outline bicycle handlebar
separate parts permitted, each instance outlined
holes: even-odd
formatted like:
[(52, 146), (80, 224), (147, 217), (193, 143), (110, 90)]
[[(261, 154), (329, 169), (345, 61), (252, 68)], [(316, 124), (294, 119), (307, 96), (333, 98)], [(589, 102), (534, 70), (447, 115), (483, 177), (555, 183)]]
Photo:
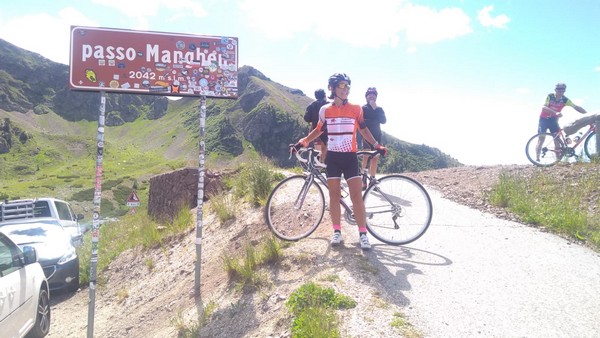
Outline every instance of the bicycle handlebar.
[(359, 151), (358, 150), (357, 155), (367, 155), (372, 158), (379, 156), (384, 156), (384, 151), (381, 149), (377, 149), (368, 151), (367, 150)]
[[(326, 167), (326, 165), (319, 161), (316, 155), (318, 155), (322, 152), (312, 147), (303, 147), (299, 144), (289, 144), (290, 154), (290, 160), (292, 153), (295, 153), (296, 158), (303, 163), (308, 163), (311, 153), (315, 153), (315, 156), (312, 156), (313, 165), (317, 167)], [(305, 152), (308, 152), (309, 156), (306, 158), (302, 157)]]
[[(315, 153), (317, 155), (322, 152), (312, 147), (303, 147), (298, 143), (296, 144), (291, 144), (288, 146), (290, 150), (290, 160), (293, 152), (297, 158), (301, 163), (308, 163), (308, 159), (311, 153)], [(357, 155), (366, 155), (370, 158), (374, 158), (379, 156), (383, 156), (384, 154), (383, 150), (379, 149), (373, 150), (362, 150), (357, 152)], [(317, 156), (313, 156), (313, 164), (318, 167), (324, 167), (327, 166), (318, 160)], [(309, 156), (306, 158), (302, 157), (305, 152), (309, 152)]]

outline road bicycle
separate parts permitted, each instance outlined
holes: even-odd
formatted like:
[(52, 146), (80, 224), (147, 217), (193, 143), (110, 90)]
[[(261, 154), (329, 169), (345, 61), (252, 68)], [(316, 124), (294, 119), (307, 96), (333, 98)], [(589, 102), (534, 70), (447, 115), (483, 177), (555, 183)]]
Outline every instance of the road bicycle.
[(535, 166), (546, 167), (553, 166), (565, 157), (575, 157), (576, 160), (580, 157), (575, 150), (581, 143), (585, 143), (583, 147), (586, 156), (591, 159), (593, 156), (597, 156), (598, 152), (596, 140), (596, 128), (594, 123), (590, 123), (588, 129), (581, 137), (573, 139), (569, 137), (565, 136), (565, 132), (562, 128), (555, 134), (547, 132), (543, 133), (539, 133), (530, 138), (526, 145), (526, 156)]
[[(425, 233), (431, 222), (433, 211), (431, 199), (424, 187), (414, 179), (398, 174), (392, 174), (377, 178), (368, 175), (369, 162), (380, 153), (375, 151), (358, 151), (357, 155), (367, 156), (367, 166), (361, 173), (362, 178), (367, 180), (368, 186), (362, 196), (365, 206), (368, 232), (379, 241), (392, 245), (402, 245), (415, 241)], [(282, 240), (295, 241), (307, 237), (314, 232), (322, 221), (326, 207), (326, 201), (323, 188), (328, 189), (326, 176), (320, 171), (326, 167), (318, 159), (320, 152), (312, 147), (295, 149), (294, 145), (290, 145), (290, 159), (293, 152), (304, 170), (303, 174), (290, 176), (278, 183), (269, 195), (265, 209), (266, 222), (274, 235)], [(342, 197), (340, 201), (345, 219), (349, 224), (356, 225), (347, 186), (342, 183)]]

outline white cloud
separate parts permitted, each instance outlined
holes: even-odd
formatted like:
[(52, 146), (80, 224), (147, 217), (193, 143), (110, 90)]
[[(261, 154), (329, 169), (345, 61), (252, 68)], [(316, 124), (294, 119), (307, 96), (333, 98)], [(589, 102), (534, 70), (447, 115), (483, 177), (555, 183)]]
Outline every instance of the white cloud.
[(531, 92), (532, 91), (528, 88), (520, 87), (522, 88), (517, 88), (516, 91), (517, 93), (522, 94), (527, 94)]
[(487, 27), (503, 28), (507, 28), (507, 24), (511, 21), (509, 17), (503, 14), (493, 17), (492, 18), (491, 13), (495, 7), (490, 5), (485, 7), (478, 12), (478, 19), (482, 26)]
[[(150, 26), (149, 19), (157, 16), (166, 15), (165, 21), (172, 22), (175, 18), (188, 15), (199, 18), (207, 16), (209, 14), (201, 4), (193, 0), (180, 0), (176, 1), (166, 0), (92, 0), (93, 4), (104, 6), (119, 11), (121, 14), (133, 19), (134, 24), (130, 28), (140, 30), (148, 30)], [(163, 13), (163, 9), (169, 10)]]
[(461, 9), (455, 8), (448, 8), (437, 11), (428, 7), (408, 5), (403, 11), (401, 19), (404, 24), (404, 28), (408, 41), (415, 43), (433, 43), (448, 39), (452, 39), (472, 32), (470, 25), (470, 19)]
[[(69, 65), (70, 45), (69, 31), (71, 25), (84, 26), (102, 26), (94, 20), (72, 7), (67, 7), (60, 10), (56, 16), (48, 13), (42, 13), (22, 16), (0, 21), (0, 38), (27, 50), (38, 53), (53, 61)], [(165, 22), (177, 15), (184, 13), (198, 17), (206, 16), (207, 12), (201, 4), (193, 0), (181, 0), (177, 1), (163, 0), (93, 0), (94, 4), (114, 9), (129, 18), (133, 24), (129, 28), (133, 29), (146, 30), (150, 27), (149, 20), (152, 16), (166, 15)], [(43, 27), (43, 29), (34, 29), (26, 27)], [(19, 29), (15, 33), (15, 27), (24, 27)]]
[[(69, 64), (70, 44), (69, 34), (71, 25), (94, 26), (98, 26), (96, 22), (88, 18), (80, 12), (70, 6), (61, 10), (57, 16), (52, 16), (46, 13), (16, 17), (7, 21), (0, 23), (0, 37), (11, 43), (16, 45), (22, 48), (42, 55), (50, 60), (64, 64)], [(32, 26), (39, 27), (43, 27), (43, 29), (36, 29), (26, 28)], [(15, 27), (22, 27), (17, 34), (15, 34)]]
[(401, 35), (405, 35), (409, 43), (433, 43), (471, 33), (470, 18), (459, 8), (450, 8), (438, 10), (429, 7), (414, 5), (405, 0), (392, 0), (375, 2), (332, 0), (326, 1), (310, 0), (291, 2), (276, 0), (246, 0), (238, 4), (250, 26), (261, 31), (270, 39), (284, 39), (291, 38), (300, 33), (312, 32), (328, 40), (338, 40), (356, 47), (366, 47), (377, 48), (383, 46), (395, 47), (399, 44)]
[(192, 16), (199, 17), (203, 17), (207, 15), (207, 12), (201, 4), (193, 0), (179, 0), (175, 1), (169, 0), (93, 0), (92, 2), (97, 5), (100, 5), (115, 9), (125, 15), (131, 17), (140, 17), (155, 16), (161, 14), (159, 9), (164, 8), (169, 10), (180, 11), (189, 11)]
[(305, 2), (295, 1), (290, 2), (286, 1), (256, 0), (248, 0), (238, 3), (239, 9), (244, 15), (243, 17), (249, 22), (250, 26), (259, 29), (269, 38), (276, 39), (292, 37), (296, 33), (306, 31), (312, 26), (317, 15), (320, 15), (318, 10), (314, 10), (314, 1), (310, 0)]

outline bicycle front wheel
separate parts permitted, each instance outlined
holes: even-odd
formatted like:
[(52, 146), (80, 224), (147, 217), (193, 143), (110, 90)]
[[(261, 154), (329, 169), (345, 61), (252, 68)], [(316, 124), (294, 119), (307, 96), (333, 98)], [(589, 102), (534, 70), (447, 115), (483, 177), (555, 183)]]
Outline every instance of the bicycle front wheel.
[(382, 242), (393, 245), (401, 245), (415, 241), (425, 233), (431, 222), (433, 212), (431, 199), (424, 187), (414, 179), (400, 175), (391, 175), (380, 178), (378, 183), (368, 188), (363, 197), (366, 213), (368, 232)]
[(599, 156), (600, 154), (598, 151), (597, 146), (596, 139), (597, 135), (594, 131), (586, 138), (584, 146), (585, 152), (585, 153), (589, 159), (592, 159), (592, 156)]
[(544, 167), (548, 167), (554, 165), (561, 160), (564, 154), (562, 150), (563, 144), (560, 138), (556, 137), (551, 133), (539, 133), (531, 138), (526, 145), (526, 155), (530, 162), (537, 166)]
[(282, 240), (295, 241), (306, 237), (316, 230), (323, 217), (325, 209), (325, 198), (321, 187), (313, 180), (309, 177), (301, 175), (296, 175), (285, 179), (278, 184), (273, 190), (268, 198), (265, 209), (265, 216), (267, 224), (274, 235)]

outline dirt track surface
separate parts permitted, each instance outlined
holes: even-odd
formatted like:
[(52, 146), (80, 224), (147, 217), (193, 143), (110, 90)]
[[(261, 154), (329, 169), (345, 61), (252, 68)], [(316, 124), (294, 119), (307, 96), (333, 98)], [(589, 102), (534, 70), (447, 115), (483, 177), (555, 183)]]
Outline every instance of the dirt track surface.
[[(238, 292), (221, 267), (222, 253), (243, 255), (248, 244), (257, 245), (269, 232), (263, 220), (262, 210), (245, 207), (236, 221), (218, 224), (205, 204), (202, 267), (201, 299), (194, 299), (191, 293), (194, 283), (195, 230), (152, 250), (130, 250), (119, 257), (103, 275), (106, 281), (96, 292), (94, 337), (177, 337), (175, 318), (183, 318), (189, 326), (196, 315), (196, 307), (212, 303), (216, 306), (210, 321), (201, 331), (200, 337), (290, 337), (289, 326), (290, 319), (284, 304), (289, 294), (306, 282), (314, 281), (353, 298), (359, 303), (355, 309), (339, 311), (343, 337), (396, 337), (402, 333), (390, 325), (396, 313), (404, 313), (412, 324), (426, 337), (566, 337), (596, 337), (600, 329), (600, 294), (596, 288), (600, 283), (600, 254), (541, 230), (510, 221), (514, 217), (491, 206), (482, 198), (502, 170), (515, 170), (524, 175), (538, 169), (528, 166), (455, 168), (410, 174), (428, 187), (433, 198), (434, 215), (431, 227), (421, 239), (407, 246), (394, 247), (373, 242), (373, 250), (364, 254), (358, 247), (355, 228), (343, 223), (346, 243), (338, 250), (329, 247), (330, 223), (328, 216), (313, 235), (286, 248), (280, 265), (263, 270), (269, 281), (260, 291)], [(87, 329), (89, 290), (85, 288), (72, 295), (53, 295), (53, 319), (50, 337), (85, 337)], [(147, 267), (150, 260), (155, 267), (151, 270)]]

